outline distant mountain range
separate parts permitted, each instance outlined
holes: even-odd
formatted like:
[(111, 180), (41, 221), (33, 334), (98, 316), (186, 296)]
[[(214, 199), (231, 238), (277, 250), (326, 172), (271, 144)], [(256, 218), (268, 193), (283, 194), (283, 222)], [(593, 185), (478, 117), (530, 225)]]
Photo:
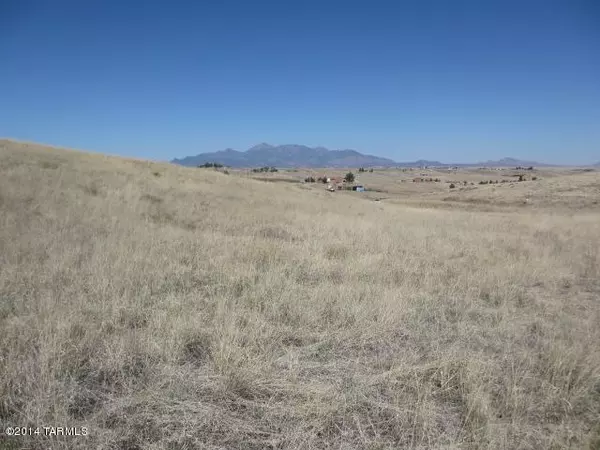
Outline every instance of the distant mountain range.
[(323, 147), (312, 148), (307, 146), (294, 144), (275, 146), (263, 143), (251, 148), (244, 152), (228, 149), (212, 153), (205, 153), (172, 160), (173, 163), (188, 166), (197, 166), (205, 163), (216, 162), (231, 167), (260, 167), (264, 166), (285, 167), (345, 167), (368, 166), (394, 166), (398, 164), (392, 160), (371, 155), (365, 155), (353, 150), (329, 150)]
[(519, 166), (523, 167), (536, 166), (544, 166), (548, 167), (553, 165), (532, 161), (528, 161), (516, 159), (514, 158), (506, 157), (496, 161), (490, 160), (476, 164), (476, 165), (480, 166), (491, 167), (506, 167)]
[[(427, 160), (421, 160), (410, 162), (397, 162), (390, 159), (360, 153), (354, 150), (329, 150), (323, 147), (310, 147), (302, 145), (293, 144), (274, 146), (266, 143), (262, 143), (242, 152), (230, 149), (209, 153), (202, 153), (195, 156), (189, 156), (178, 159), (174, 159), (170, 162), (181, 165), (194, 167), (207, 163), (219, 163), (229, 167), (246, 167), (250, 168), (268, 166), (293, 168), (298, 167), (316, 168), (321, 167), (463, 167), (550, 167), (554, 165), (530, 161), (526, 161), (508, 157), (499, 160), (464, 164), (453, 164)], [(596, 166), (600, 166), (599, 162)]]

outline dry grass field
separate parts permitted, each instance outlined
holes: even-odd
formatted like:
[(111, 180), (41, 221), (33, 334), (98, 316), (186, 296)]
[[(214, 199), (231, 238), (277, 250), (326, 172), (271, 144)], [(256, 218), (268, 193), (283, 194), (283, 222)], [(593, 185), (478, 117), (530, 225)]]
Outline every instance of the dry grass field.
[[(366, 186), (376, 186), (382, 193), (326, 192), (321, 185), (264, 182), (236, 172), (227, 175), (211, 169), (200, 170), (0, 140), (0, 426), (88, 427), (88, 436), (0, 436), (1, 449), (415, 449), (600, 449), (600, 173), (553, 169), (538, 174), (538, 181), (448, 189), (447, 183), (421, 184), (399, 181), (413, 175), (391, 170), (360, 174)], [(483, 179), (490, 175), (473, 172), (444, 175), (444, 180)]]

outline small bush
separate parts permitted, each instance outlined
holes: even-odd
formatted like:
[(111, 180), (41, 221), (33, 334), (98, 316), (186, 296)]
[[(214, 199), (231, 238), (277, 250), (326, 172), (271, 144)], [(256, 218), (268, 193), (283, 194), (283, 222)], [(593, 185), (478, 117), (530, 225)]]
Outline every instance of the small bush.
[(346, 174), (344, 179), (345, 181), (350, 183), (354, 182), (355, 178), (354, 174), (351, 172), (350, 172)]
[(532, 181), (536, 181), (537, 179), (536, 175), (535, 177), (534, 175), (532, 178)]
[(369, 172), (372, 173), (373, 171), (372, 167), (371, 169), (370, 167)]
[(307, 183), (314, 183), (315, 181), (316, 180), (312, 177), (310, 176), (304, 179), (306, 180), (303, 180)]
[(51, 162), (43, 161), (45, 162), (40, 163), (40, 166), (45, 169), (56, 169), (60, 166), (58, 164)]
[(449, 187), (450, 189), (454, 189), (455, 188), (455, 184), (453, 183), (451, 183)]
[(160, 172), (155, 171), (154, 173), (153, 171), (153, 175), (156, 177), (160, 177), (161, 176)]
[(225, 169), (223, 172), (224, 174), (229, 175), (230, 174), (228, 170)]

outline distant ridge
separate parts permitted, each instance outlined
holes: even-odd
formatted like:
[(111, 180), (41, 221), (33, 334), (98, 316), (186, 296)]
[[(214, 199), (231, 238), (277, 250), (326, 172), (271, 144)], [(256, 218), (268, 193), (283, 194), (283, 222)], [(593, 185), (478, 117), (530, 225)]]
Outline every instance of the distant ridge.
[(549, 167), (553, 165), (531, 161), (527, 161), (509, 157), (506, 157), (496, 161), (490, 160), (477, 164), (479, 165), (489, 167), (525, 167), (535, 166), (542, 167)]
[[(327, 167), (460, 167), (558, 167), (558, 165), (549, 164), (508, 157), (497, 160), (490, 160), (483, 162), (455, 164), (423, 159), (411, 162), (397, 162), (390, 159), (367, 154), (363, 154), (355, 150), (330, 150), (324, 147), (311, 147), (295, 144), (278, 145), (277, 146), (262, 142), (245, 151), (237, 151), (230, 148), (220, 151), (208, 153), (203, 153), (193, 156), (187, 156), (180, 159), (175, 158), (171, 162), (175, 164), (194, 167), (206, 163), (216, 162), (231, 167), (261, 167), (265, 166), (288, 167), (307, 167), (312, 168)], [(600, 162), (594, 166), (600, 166)]]
[(329, 150), (323, 147), (316, 147), (312, 148), (304, 145), (291, 144), (275, 146), (266, 143), (262, 143), (252, 147), (245, 152), (241, 152), (231, 149), (210, 153), (204, 153), (179, 159), (173, 159), (171, 163), (187, 166), (197, 166), (209, 162), (216, 162), (231, 167), (258, 167), (265, 166), (288, 167), (340, 167), (373, 166), (387, 167), (396, 166), (396, 162), (390, 159), (369, 155), (362, 154), (354, 150)]

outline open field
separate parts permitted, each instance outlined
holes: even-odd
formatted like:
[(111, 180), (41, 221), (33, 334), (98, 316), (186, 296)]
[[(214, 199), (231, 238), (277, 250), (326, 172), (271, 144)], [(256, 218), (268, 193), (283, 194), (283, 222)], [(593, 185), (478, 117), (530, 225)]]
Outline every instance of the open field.
[[(538, 180), (510, 184), (465, 186), (450, 193), (449, 184), (400, 182), (416, 175), (383, 170), (360, 175), (360, 181), (383, 192), (326, 192), (322, 184), (268, 183), (233, 170), (228, 176), (212, 169), (198, 169), (0, 141), (0, 426), (88, 426), (88, 436), (0, 437), (0, 448), (78, 449), (600, 449), (600, 173), (553, 169), (537, 172)], [(490, 179), (490, 175), (471, 172), (444, 175), (444, 181)], [(302, 171), (275, 175), (304, 177)]]
[[(367, 186), (367, 192), (359, 195), (366, 199), (384, 198), (396, 203), (405, 205), (468, 209), (504, 210), (527, 205), (527, 210), (554, 209), (558, 207), (575, 211), (600, 211), (600, 170), (591, 168), (537, 168), (531, 171), (505, 168), (483, 170), (478, 168), (467, 168), (454, 171), (443, 169), (420, 169), (416, 168), (396, 169), (376, 169), (372, 172), (359, 173), (355, 167), (345, 169), (301, 169), (268, 174), (255, 174), (243, 169), (237, 170), (237, 174), (243, 176), (264, 181), (280, 182), (284, 181), (301, 183), (304, 179), (310, 176), (316, 179), (323, 176), (344, 177), (345, 173), (352, 172), (355, 176), (356, 182)], [(321, 190), (325, 187), (319, 182), (312, 184), (305, 184), (307, 188)], [(524, 182), (518, 182), (518, 175), (523, 175)], [(424, 182), (415, 182), (414, 178), (423, 178)], [(449, 184), (455, 184), (455, 189), (449, 189)], [(440, 180), (429, 183), (429, 179)]]

